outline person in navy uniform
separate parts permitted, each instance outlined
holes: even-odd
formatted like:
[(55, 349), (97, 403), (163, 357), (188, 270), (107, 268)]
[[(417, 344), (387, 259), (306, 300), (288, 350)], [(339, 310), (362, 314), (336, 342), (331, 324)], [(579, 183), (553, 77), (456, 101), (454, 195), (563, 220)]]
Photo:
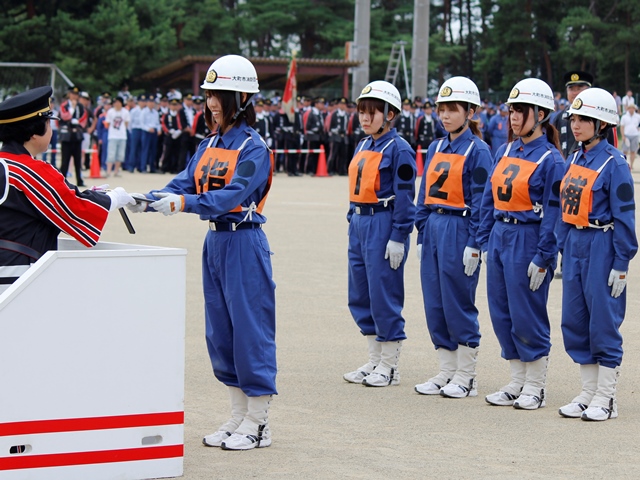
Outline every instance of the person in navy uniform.
[(405, 98), (402, 103), (402, 109), (396, 121), (395, 127), (399, 135), (409, 143), (413, 148), (415, 145), (416, 116), (411, 112), (412, 104), (408, 98)]
[(182, 156), (186, 156), (186, 149), (184, 148), (183, 135), (187, 131), (188, 127), (187, 119), (180, 102), (176, 97), (170, 100), (169, 112), (162, 117), (162, 129), (165, 135), (163, 159), (161, 168), (164, 173), (178, 173), (184, 169), (179, 167), (181, 167), (181, 160)]
[(416, 132), (416, 138), (417, 144), (421, 147), (423, 151), (426, 151), (435, 138), (435, 126), (436, 122), (432, 116), (433, 110), (430, 100), (426, 100), (423, 106), (423, 114), (419, 117)]
[(319, 149), (323, 141), (324, 124), (322, 114), (322, 109), (324, 109), (325, 100), (324, 97), (316, 97), (314, 100), (314, 106), (305, 110), (302, 116), (303, 132), (307, 150), (313, 150), (306, 154), (304, 173), (314, 176), (316, 173), (319, 154), (313, 151)]
[(511, 406), (517, 409), (534, 410), (545, 406), (548, 358), (551, 346), (549, 317), (547, 307), (549, 289), (557, 258), (555, 230), (559, 214), (559, 187), (564, 165), (557, 143), (557, 132), (548, 119), (554, 107), (553, 91), (543, 80), (528, 78), (517, 83), (513, 88), (506, 103), (510, 106), (509, 127), (509, 143), (497, 148), (491, 173), (483, 195), (481, 221), (476, 237), (482, 251), (487, 253), (487, 277), (489, 310), (494, 331), (502, 348), (502, 357), (509, 361), (511, 376), (509, 384), (484, 398), (489, 404), (500, 406)]
[(404, 267), (409, 246), (409, 237), (414, 225), (415, 209), (414, 205), (416, 168), (414, 151), (391, 125), (400, 113), (401, 101), (398, 90), (387, 81), (373, 81), (364, 88), (357, 100), (360, 122), (367, 137), (360, 141), (349, 167), (349, 188), (350, 206), (347, 217), (349, 223), (348, 272), (348, 299), (350, 311), (361, 333), (368, 341), (369, 361), (358, 369), (342, 376), (346, 381), (371, 387), (382, 387), (399, 384), (398, 364), (402, 343), (406, 338), (402, 313), (404, 301)]
[(494, 152), (497, 151), (500, 146), (508, 142), (509, 115), (509, 107), (505, 104), (501, 104), (498, 109), (500, 113), (492, 116), (488, 123), (487, 132), (490, 137), (490, 145)]
[(73, 158), (76, 176), (76, 186), (85, 186), (82, 177), (82, 146), (84, 130), (86, 128), (88, 120), (88, 113), (79, 100), (79, 96), (80, 90), (76, 87), (69, 87), (67, 100), (62, 103), (60, 108), (59, 134), (61, 146), (62, 160), (60, 170), (65, 177), (68, 171), (71, 158)]
[(256, 122), (254, 128), (258, 134), (262, 137), (269, 148), (273, 147), (273, 139), (271, 133), (271, 123), (270, 116), (264, 111), (265, 105), (264, 100), (257, 100), (254, 107), (256, 112)]
[(441, 87), (436, 102), (438, 113), (449, 135), (432, 143), (428, 150), (417, 202), (416, 225), (418, 232), (418, 257), (421, 263), (420, 275), (428, 330), (439, 360), (440, 372), (423, 383), (415, 386), (417, 392), (424, 395), (440, 395), (450, 398), (477, 396), (476, 377), (476, 364), (480, 341), (478, 310), (475, 305), (475, 295), (479, 279), (480, 250), (476, 237), (479, 222), (482, 196), (492, 162), (489, 147), (482, 141), (478, 123), (473, 117), (481, 102), (478, 88), (470, 78), (456, 76), (446, 81)]
[(328, 132), (330, 149), (329, 150), (328, 169), (329, 173), (335, 173), (339, 175), (347, 175), (348, 161), (348, 140), (347, 131), (349, 118), (346, 111), (348, 100), (343, 97), (337, 100), (335, 109), (330, 118)]
[(273, 172), (272, 158), (266, 143), (251, 126), (257, 117), (250, 97), (259, 92), (257, 73), (252, 63), (244, 57), (226, 54), (212, 63), (201, 87), (206, 93), (205, 117), (210, 130), (218, 124), (218, 133), (201, 142), (196, 153), (190, 160), (185, 170), (181, 172), (161, 190), (151, 191), (146, 198), (160, 198), (147, 208), (145, 203), (132, 207), (133, 211), (155, 210), (169, 216), (181, 212), (197, 214), (207, 223), (209, 229), (204, 244), (202, 260), (203, 289), (205, 298), (206, 341), (215, 377), (228, 387), (231, 399), (231, 418), (203, 440), (204, 445), (231, 450), (246, 450), (270, 446), (272, 441), (268, 420), (269, 407), (272, 396), (276, 394), (275, 289), (272, 272), (270, 247), (262, 227), (266, 220), (262, 210), (271, 185)]
[(19, 94), (0, 104), (0, 199), (0, 292), (7, 288), (48, 250), (57, 250), (57, 237), (60, 232), (66, 233), (88, 248), (97, 243), (109, 212), (128, 203), (135, 203), (134, 199), (120, 187), (106, 193), (88, 190), (80, 192), (76, 186), (71, 185), (55, 167), (35, 157), (47, 150), (52, 133), (50, 121), (59, 119), (52, 114), (49, 101), (52, 95), (51, 87), (43, 86)]
[(627, 292), (626, 287), (629, 263), (638, 251), (635, 220), (634, 181), (624, 156), (606, 140), (608, 133), (618, 122), (617, 104), (610, 92), (597, 88), (590, 88), (577, 95), (569, 110), (572, 135), (582, 146), (567, 159), (566, 171), (560, 187), (561, 203), (561, 218), (557, 230), (558, 243), (563, 256), (562, 332), (565, 349), (574, 362), (579, 364), (583, 391), (568, 404), (558, 409), (561, 416), (593, 421), (604, 421), (618, 416), (616, 393), (616, 385), (623, 354), (621, 334), (619, 330), (625, 316)]

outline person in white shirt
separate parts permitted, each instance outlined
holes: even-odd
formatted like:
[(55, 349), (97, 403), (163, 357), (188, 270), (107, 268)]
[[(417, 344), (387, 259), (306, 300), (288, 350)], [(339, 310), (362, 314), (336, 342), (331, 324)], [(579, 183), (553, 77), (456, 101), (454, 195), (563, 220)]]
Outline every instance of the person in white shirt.
[(633, 94), (631, 90), (628, 90), (626, 94), (622, 99), (622, 106), (624, 111), (627, 111), (628, 106), (631, 105), (635, 105), (635, 100)]
[(107, 113), (105, 120), (105, 125), (108, 129), (108, 143), (109, 147), (107, 151), (107, 176), (110, 176), (115, 167), (114, 176), (120, 176), (120, 169), (125, 156), (127, 137), (127, 128), (130, 121), (130, 116), (129, 111), (123, 108), (124, 100), (120, 97), (116, 97), (113, 103), (113, 107)]
[(625, 114), (621, 118), (620, 125), (620, 129), (622, 141), (622, 150), (625, 154), (632, 170), (633, 168), (635, 158), (639, 145), (639, 136), (640, 116), (636, 111), (636, 105), (632, 103), (627, 106)]

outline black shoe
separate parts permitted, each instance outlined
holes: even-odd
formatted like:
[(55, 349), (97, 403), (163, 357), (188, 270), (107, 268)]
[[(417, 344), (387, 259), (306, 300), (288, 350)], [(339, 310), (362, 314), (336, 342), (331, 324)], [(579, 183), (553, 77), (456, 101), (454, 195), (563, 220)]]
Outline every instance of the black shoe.
[(85, 185), (83, 181), (81, 181), (77, 183), (76, 186), (79, 187), (85, 187)]

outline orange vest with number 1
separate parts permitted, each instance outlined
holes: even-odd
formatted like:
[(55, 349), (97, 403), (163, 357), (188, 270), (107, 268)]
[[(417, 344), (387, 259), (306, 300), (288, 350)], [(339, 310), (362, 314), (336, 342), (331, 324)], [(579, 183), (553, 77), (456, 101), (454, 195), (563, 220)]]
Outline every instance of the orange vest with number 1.
[(362, 151), (365, 142), (362, 142), (360, 149), (354, 156), (349, 166), (348, 170), (350, 194), (350, 202), (365, 204), (374, 204), (379, 202), (377, 194), (380, 188), (379, 167), (384, 151), (394, 140), (393, 138), (384, 146), (380, 152), (369, 151), (369, 150)]

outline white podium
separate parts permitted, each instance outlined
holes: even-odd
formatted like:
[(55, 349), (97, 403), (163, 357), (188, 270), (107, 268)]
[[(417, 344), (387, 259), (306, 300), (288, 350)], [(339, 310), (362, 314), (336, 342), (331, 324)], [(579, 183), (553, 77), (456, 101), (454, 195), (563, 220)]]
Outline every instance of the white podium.
[(0, 480), (49, 480), (132, 480), (181, 476), (183, 472), (185, 293), (186, 250), (110, 243), (100, 243), (90, 250), (71, 239), (60, 239), (58, 251), (48, 252), (0, 296)]

